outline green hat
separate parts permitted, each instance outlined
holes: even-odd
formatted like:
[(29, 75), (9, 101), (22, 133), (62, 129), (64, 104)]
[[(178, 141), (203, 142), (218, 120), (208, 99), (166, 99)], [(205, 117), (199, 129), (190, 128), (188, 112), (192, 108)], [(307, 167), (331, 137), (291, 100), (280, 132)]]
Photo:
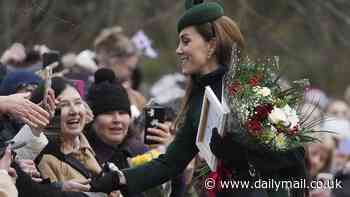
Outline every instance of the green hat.
[(211, 22), (224, 15), (224, 12), (223, 8), (220, 4), (213, 2), (209, 2), (203, 3), (203, 0), (186, 0), (185, 4), (186, 10), (186, 11), (183, 16), (179, 19), (177, 26), (178, 33), (179, 33), (186, 27), (193, 25), (199, 25), (204, 23)]

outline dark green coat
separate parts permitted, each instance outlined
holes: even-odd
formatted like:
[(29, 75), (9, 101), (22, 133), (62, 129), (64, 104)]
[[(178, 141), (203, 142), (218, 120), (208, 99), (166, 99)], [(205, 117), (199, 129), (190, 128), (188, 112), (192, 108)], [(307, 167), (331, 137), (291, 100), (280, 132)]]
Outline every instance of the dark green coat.
[[(140, 167), (128, 169), (123, 171), (127, 180), (127, 190), (131, 193), (140, 192), (152, 187), (159, 185), (181, 173), (185, 169), (187, 165), (199, 151), (195, 144), (197, 130), (198, 128), (205, 86), (209, 85), (220, 99), (221, 98), (222, 84), (222, 78), (227, 69), (220, 65), (217, 70), (204, 76), (192, 78), (194, 83), (191, 95), (190, 94), (189, 106), (183, 125), (177, 133), (175, 140), (170, 144), (165, 154), (161, 155), (158, 159), (152, 161)], [(234, 151), (233, 155), (237, 154), (238, 162), (243, 163), (242, 165), (248, 165), (240, 155), (247, 153), (244, 149), (241, 148)], [(256, 155), (258, 157), (263, 157), (256, 159), (259, 164), (257, 165), (267, 165), (269, 169), (272, 166), (263, 158), (266, 156)], [(231, 192), (227, 195), (217, 195), (220, 196), (255, 196), (248, 194), (251, 192), (245, 191), (248, 193), (239, 194)], [(270, 157), (272, 158), (266, 157), (272, 161), (274, 166), (278, 165), (279, 162), (279, 157)], [(282, 160), (281, 165), (288, 165), (293, 162), (295, 158), (293, 157), (284, 162)], [(287, 196), (285, 191), (280, 191), (276, 196), (280, 197)], [(258, 194), (257, 196), (262, 197), (264, 196)], [(274, 167), (274, 172), (278, 172)], [(278, 166), (279, 170), (282, 166)]]

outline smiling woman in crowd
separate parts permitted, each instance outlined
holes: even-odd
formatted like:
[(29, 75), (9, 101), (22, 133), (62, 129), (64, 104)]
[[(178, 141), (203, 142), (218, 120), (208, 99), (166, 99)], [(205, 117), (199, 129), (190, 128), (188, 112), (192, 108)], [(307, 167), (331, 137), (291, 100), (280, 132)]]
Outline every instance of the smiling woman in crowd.
[[(83, 133), (83, 130), (86, 124), (86, 109), (84, 102), (76, 89), (62, 78), (53, 78), (52, 84), (52, 88), (56, 94), (58, 103), (55, 116), (58, 124), (57, 137), (53, 139), (49, 140), (49, 142), (37, 158), (36, 162), (43, 178), (47, 178), (51, 182), (55, 182), (63, 190), (70, 190), (72, 185), (77, 186), (74, 190), (87, 191), (89, 187), (88, 183), (90, 178), (99, 175), (101, 168), (95, 158), (95, 154)], [(34, 93), (33, 97), (37, 96)]]

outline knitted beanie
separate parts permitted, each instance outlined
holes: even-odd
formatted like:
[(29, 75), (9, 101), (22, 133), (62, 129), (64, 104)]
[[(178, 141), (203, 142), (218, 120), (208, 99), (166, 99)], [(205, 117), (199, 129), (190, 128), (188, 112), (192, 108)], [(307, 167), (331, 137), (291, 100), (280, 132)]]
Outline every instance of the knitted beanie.
[(100, 114), (106, 113), (114, 111), (122, 111), (127, 112), (131, 117), (130, 104), (130, 103), (127, 92), (124, 87), (123, 87), (118, 83), (111, 83), (107, 81), (96, 84), (93, 84), (89, 91), (87, 98), (89, 104), (95, 116), (97, 116)]

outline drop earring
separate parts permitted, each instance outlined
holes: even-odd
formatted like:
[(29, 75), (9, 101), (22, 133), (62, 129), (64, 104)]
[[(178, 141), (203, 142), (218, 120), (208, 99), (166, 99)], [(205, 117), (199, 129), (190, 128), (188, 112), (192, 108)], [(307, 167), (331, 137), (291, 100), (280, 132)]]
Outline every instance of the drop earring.
[(209, 49), (207, 57), (208, 61), (211, 57), (212, 55), (212, 50), (210, 49)]

